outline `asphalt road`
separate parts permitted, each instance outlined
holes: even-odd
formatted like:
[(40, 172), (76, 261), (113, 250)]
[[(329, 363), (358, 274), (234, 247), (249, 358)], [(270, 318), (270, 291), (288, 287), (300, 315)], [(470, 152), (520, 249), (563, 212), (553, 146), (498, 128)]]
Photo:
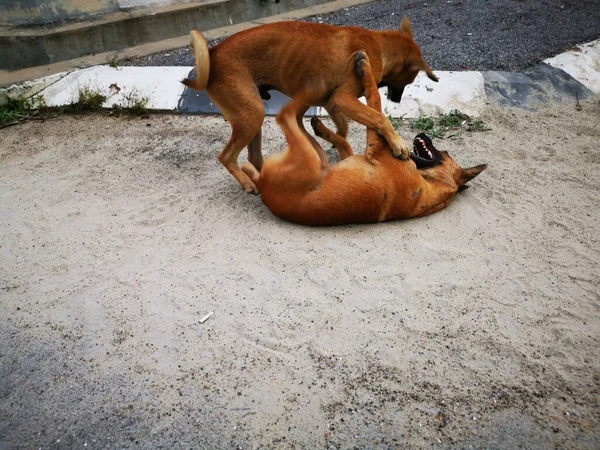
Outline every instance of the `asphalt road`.
[[(435, 70), (486, 70), (521, 71), (533, 66), (545, 59), (560, 53), (576, 45), (600, 38), (600, 0), (382, 0), (338, 11), (330, 14), (310, 17), (304, 20), (343, 25), (357, 25), (371, 29), (387, 29), (396, 28), (404, 15), (412, 19), (415, 39), (420, 45), (426, 59)], [(125, 64), (139, 66), (156, 65), (160, 66), (193, 65), (193, 56), (187, 47), (131, 60)]]

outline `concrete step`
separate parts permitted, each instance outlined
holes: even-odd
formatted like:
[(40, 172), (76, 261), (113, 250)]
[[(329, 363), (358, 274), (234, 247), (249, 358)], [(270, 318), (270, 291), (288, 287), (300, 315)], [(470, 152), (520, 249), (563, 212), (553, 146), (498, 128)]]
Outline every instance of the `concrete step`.
[(0, 30), (0, 70), (11, 71), (49, 64), (104, 52), (118, 50), (185, 35), (193, 28), (203, 31), (283, 13), (327, 2), (327, 0), (196, 0), (191, 2), (163, 7), (148, 8), (117, 12), (94, 20), (49, 27), (17, 28)]

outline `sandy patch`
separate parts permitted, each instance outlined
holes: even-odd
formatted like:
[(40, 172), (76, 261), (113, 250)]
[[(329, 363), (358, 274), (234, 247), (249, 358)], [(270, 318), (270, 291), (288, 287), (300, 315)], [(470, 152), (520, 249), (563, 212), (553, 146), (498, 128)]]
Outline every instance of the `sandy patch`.
[[(571, 105), (550, 105), (535, 113), (491, 108), (484, 119), (493, 131), (460, 135), (434, 142), (464, 166), (487, 162), (489, 166), (448, 209), (423, 219), (364, 226), (308, 228), (277, 220), (256, 197), (244, 193), (215, 159), (230, 135), (223, 118), (153, 116), (143, 120), (96, 116), (63, 118), (0, 130), (0, 447), (5, 448), (230, 448), (367, 448), (481, 446), (496, 448), (600, 447), (599, 368), (600, 105), (597, 99), (578, 111)], [(263, 132), (267, 152), (283, 148), (284, 140), (270, 117)], [(365, 130), (353, 123), (351, 141), (362, 150)], [(216, 313), (202, 325), (198, 320), (211, 310)], [(404, 138), (417, 133), (403, 130)]]

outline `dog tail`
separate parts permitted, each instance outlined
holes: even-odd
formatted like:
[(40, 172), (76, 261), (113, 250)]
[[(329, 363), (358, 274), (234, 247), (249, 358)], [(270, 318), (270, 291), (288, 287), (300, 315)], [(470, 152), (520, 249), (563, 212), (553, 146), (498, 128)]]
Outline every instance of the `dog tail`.
[(199, 91), (205, 90), (208, 83), (210, 64), (210, 60), (208, 47), (204, 38), (201, 33), (195, 30), (190, 31), (191, 39), (191, 44), (194, 53), (196, 65), (196, 79), (191, 81), (188, 77), (180, 81), (186, 86)]

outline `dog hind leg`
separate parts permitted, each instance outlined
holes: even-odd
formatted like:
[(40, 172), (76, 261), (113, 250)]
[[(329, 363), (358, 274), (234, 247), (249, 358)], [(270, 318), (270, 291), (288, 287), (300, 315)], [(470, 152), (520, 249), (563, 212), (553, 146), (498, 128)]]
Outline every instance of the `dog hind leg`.
[(343, 138), (347, 138), (348, 128), (348, 121), (347, 117), (343, 114), (336, 108), (332, 108), (331, 110), (327, 110), (332, 120), (336, 126), (336, 133)]
[(367, 104), (371, 108), (380, 113), (381, 113), (381, 99), (376, 82), (372, 73), (372, 68), (366, 52), (362, 51), (359, 51), (356, 56), (356, 71), (361, 80), (363, 87)]
[[(372, 73), (372, 69), (367, 54), (363, 51), (359, 51), (356, 56), (356, 71), (363, 85), (367, 106), (377, 112), (381, 113), (381, 98)], [(368, 160), (373, 161), (377, 159), (378, 153), (385, 148), (382, 144), (382, 138), (374, 129), (367, 129), (367, 148), (365, 153)]]
[[(344, 153), (340, 153), (340, 149), (333, 144), (332, 140), (323, 136), (331, 136), (334, 140), (333, 135), (337, 135), (339, 138), (344, 139), (347, 137), (348, 127), (348, 120), (337, 108), (333, 107), (334, 108), (325, 108), (336, 126), (336, 132), (334, 132), (325, 125), (319, 120), (319, 129), (321, 134), (317, 134), (317, 136), (321, 137), (334, 146), (338, 152), (340, 161), (354, 154), (351, 146), (342, 146)], [(313, 123), (313, 129), (316, 135), (316, 130)]]
[[(231, 138), (223, 151), (219, 154), (218, 159), (236, 179), (247, 193), (259, 194), (256, 184), (240, 169), (238, 162), (239, 155), (245, 147), (249, 147), (249, 158), (257, 162), (259, 158), (257, 154), (260, 150), (261, 129), (265, 114), (265, 107), (257, 89), (243, 91), (220, 83), (218, 90), (209, 88), (209, 95), (219, 108), (232, 127)], [(240, 85), (249, 84), (240, 82)], [(235, 96), (230, 93), (236, 92)]]
[(311, 120), (311, 125), (315, 134), (330, 143), (337, 151), (341, 161), (349, 156), (353, 155), (352, 148), (346, 139), (328, 128), (314, 115)]
[(298, 120), (308, 108), (297, 100), (293, 100), (284, 106), (277, 116), (277, 121), (285, 135), (288, 145), (283, 161), (285, 165), (292, 168), (291, 177), (296, 178), (296, 181), (305, 182), (319, 179), (322, 167), (322, 160), (315, 148), (310, 138), (313, 138), (306, 131), (303, 126), (301, 127)]
[(261, 148), (262, 140), (262, 127), (261, 127), (248, 146), (248, 160), (259, 172), (263, 163), (263, 157)]
[(309, 108), (309, 106), (301, 106), (297, 111), (296, 119), (299, 127), (302, 133), (304, 133), (317, 153), (321, 162), (321, 168), (326, 168), (329, 166), (329, 162), (326, 153), (316, 139), (311, 135), (307, 132), (304, 126), (303, 119), (304, 115)]
[(257, 185), (259, 184), (260, 174), (258, 169), (249, 161), (247, 161), (242, 164), (241, 168), (244, 173), (247, 174), (250, 179)]

